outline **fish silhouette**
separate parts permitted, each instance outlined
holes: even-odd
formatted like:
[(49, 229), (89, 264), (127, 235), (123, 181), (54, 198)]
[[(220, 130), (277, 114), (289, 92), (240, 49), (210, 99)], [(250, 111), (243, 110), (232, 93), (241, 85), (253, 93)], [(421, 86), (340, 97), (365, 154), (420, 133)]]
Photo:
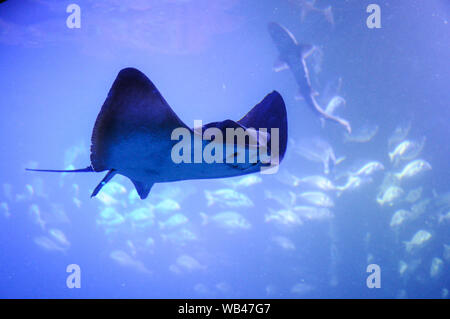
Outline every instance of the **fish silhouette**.
[[(287, 118), (285, 104), (280, 94), (274, 91), (268, 95), (239, 121), (227, 120), (207, 124), (199, 127), (191, 128), (181, 121), (165, 100), (152, 82), (139, 70), (132, 68), (126, 68), (120, 71), (110, 90), (98, 116), (92, 134), (90, 159), (92, 164), (84, 169), (66, 170), (48, 170), (26, 169), (32, 171), (57, 172), (97, 172), (108, 171), (106, 175), (94, 190), (91, 197), (97, 195), (101, 188), (117, 174), (128, 177), (134, 185), (141, 199), (146, 199), (154, 183), (169, 182), (193, 179), (207, 179), (229, 177), (254, 173), (273, 165), (260, 156), (259, 148), (254, 161), (236, 162), (236, 158), (244, 153), (250, 159), (250, 153), (257, 146), (266, 146), (266, 152), (271, 157), (276, 153), (272, 146), (276, 137), (277, 140), (278, 161), (274, 164), (279, 164), (284, 156), (287, 143)], [(173, 132), (178, 129), (190, 134), (189, 146), (200, 142), (201, 151), (215, 143), (216, 151), (223, 148), (223, 160), (211, 162), (196, 162), (192, 153), (187, 161), (176, 163), (173, 158), (173, 148), (179, 141), (173, 139)], [(220, 134), (225, 138), (228, 128), (246, 130), (251, 127), (257, 130), (263, 128), (268, 130), (266, 135), (259, 133), (253, 138), (245, 138), (245, 142), (234, 146), (231, 152), (232, 162), (226, 149), (227, 143), (216, 139)], [(207, 140), (203, 139), (203, 131), (214, 127), (216, 133)], [(273, 128), (277, 128), (277, 135), (272, 135)]]
[(325, 112), (316, 100), (316, 96), (318, 93), (312, 88), (309, 73), (306, 62), (306, 58), (316, 49), (313, 45), (298, 43), (293, 34), (286, 27), (274, 22), (268, 23), (268, 31), (279, 52), (279, 57), (274, 67), (274, 71), (278, 72), (283, 70), (290, 69), (294, 77), (299, 88), (299, 94), (297, 99), (304, 99), (305, 102), (313, 112), (319, 116), (319, 118), (335, 122), (343, 126), (350, 135), (351, 133), (351, 127), (348, 121), (332, 114)]

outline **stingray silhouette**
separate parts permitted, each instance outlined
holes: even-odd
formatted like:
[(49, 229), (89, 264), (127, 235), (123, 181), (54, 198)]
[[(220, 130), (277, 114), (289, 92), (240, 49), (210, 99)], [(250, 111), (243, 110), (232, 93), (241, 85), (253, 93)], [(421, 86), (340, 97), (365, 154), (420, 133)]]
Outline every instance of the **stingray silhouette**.
[[(274, 91), (268, 95), (239, 121), (228, 120), (210, 123), (195, 129), (190, 128), (180, 120), (151, 81), (139, 70), (132, 68), (127, 68), (120, 71), (111, 88), (98, 116), (93, 130), (90, 159), (91, 165), (83, 169), (65, 170), (26, 169), (30, 171), (53, 172), (97, 172), (108, 171), (106, 175), (94, 190), (91, 197), (95, 196), (117, 173), (131, 179), (141, 199), (146, 199), (154, 183), (169, 182), (193, 179), (207, 179), (237, 176), (258, 172), (262, 168), (272, 165), (260, 158), (259, 152), (255, 161), (231, 162), (225, 160), (211, 163), (190, 161), (175, 163), (172, 156), (173, 148), (179, 141), (172, 139), (172, 133), (179, 128), (191, 133), (192, 142), (203, 136), (202, 132), (209, 128), (216, 128), (225, 135), (226, 130), (240, 128), (244, 130), (251, 128), (278, 129), (278, 165), (285, 155), (287, 140), (287, 118), (285, 104), (280, 94)], [(232, 155), (235, 159), (243, 150), (249, 154), (252, 145), (246, 140), (244, 147), (236, 146)], [(272, 152), (272, 136), (269, 132), (265, 137), (268, 153)], [(202, 150), (211, 143), (217, 143), (215, 136), (211, 136), (210, 140), (202, 140)], [(226, 142), (218, 146), (225, 149)]]

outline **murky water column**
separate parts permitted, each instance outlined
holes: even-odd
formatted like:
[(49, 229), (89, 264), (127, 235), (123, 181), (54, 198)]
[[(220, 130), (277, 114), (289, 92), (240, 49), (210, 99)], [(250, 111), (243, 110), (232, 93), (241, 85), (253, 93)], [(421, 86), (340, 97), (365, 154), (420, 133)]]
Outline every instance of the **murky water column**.
[(328, 223), (329, 228), (330, 246), (330, 260), (329, 279), (329, 283), (330, 287), (334, 287), (333, 288), (337, 286), (339, 282), (337, 268), (338, 260), (339, 256), (338, 252), (337, 243), (338, 242), (335, 218), (331, 218)]

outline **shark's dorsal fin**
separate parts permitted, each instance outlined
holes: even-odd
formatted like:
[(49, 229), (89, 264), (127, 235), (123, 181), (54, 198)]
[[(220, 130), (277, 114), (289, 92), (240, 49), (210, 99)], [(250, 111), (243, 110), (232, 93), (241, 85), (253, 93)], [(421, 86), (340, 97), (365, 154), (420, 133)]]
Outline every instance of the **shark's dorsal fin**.
[(132, 68), (125, 68), (119, 72), (112, 86), (97, 118), (92, 135), (91, 156), (91, 160), (92, 166), (95, 171), (99, 171), (109, 169), (114, 169), (107, 160), (112, 148), (122, 142), (124, 137), (128, 136), (137, 130), (144, 130), (151, 134), (161, 136), (177, 127), (186, 127), (167, 103), (153, 83), (143, 73), (136, 69)]
[(143, 183), (135, 180), (131, 180), (135, 187), (137, 192), (139, 195), (141, 199), (146, 199), (151, 189), (154, 184), (152, 182), (151, 184), (147, 183)]

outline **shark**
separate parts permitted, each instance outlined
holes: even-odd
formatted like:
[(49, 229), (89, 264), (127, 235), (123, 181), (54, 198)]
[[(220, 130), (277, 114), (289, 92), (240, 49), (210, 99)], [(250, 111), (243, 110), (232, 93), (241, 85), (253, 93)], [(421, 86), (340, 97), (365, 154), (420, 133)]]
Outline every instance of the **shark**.
[(335, 122), (343, 126), (350, 135), (351, 132), (351, 127), (348, 121), (325, 111), (318, 103), (315, 98), (318, 94), (312, 87), (306, 62), (306, 58), (312, 54), (315, 49), (315, 47), (311, 45), (298, 43), (293, 34), (286, 27), (274, 22), (268, 23), (268, 31), (279, 52), (279, 58), (275, 65), (274, 70), (278, 72), (283, 70), (290, 69), (294, 77), (299, 88), (299, 94), (300, 96), (310, 108), (313, 112), (323, 119)]
[[(90, 165), (85, 168), (70, 170), (26, 169), (30, 171), (71, 173), (108, 172), (94, 190), (91, 197), (96, 196), (104, 186), (117, 174), (127, 177), (134, 185), (141, 199), (146, 199), (154, 183), (174, 182), (183, 180), (223, 178), (255, 173), (271, 165), (264, 160), (258, 151), (254, 161), (230, 161), (230, 155), (234, 160), (244, 151), (249, 157), (253, 144), (247, 138), (244, 143), (234, 145), (233, 153), (222, 152), (223, 160), (213, 162), (173, 161), (173, 149), (179, 141), (173, 138), (173, 132), (178, 129), (190, 133), (190, 142), (194, 144), (199, 141), (203, 150), (214, 142), (216, 147), (226, 148), (226, 143), (216, 139), (220, 132), (225, 136), (227, 129), (277, 128), (277, 136), (273, 135), (272, 130), (252, 140), (256, 143), (265, 143), (267, 154), (272, 154), (272, 139), (277, 138), (278, 166), (284, 156), (287, 144), (287, 116), (285, 104), (281, 95), (276, 90), (270, 93), (238, 121), (228, 120), (214, 122), (198, 127), (190, 128), (177, 116), (156, 87), (145, 74), (135, 68), (125, 68), (119, 72), (96, 119), (92, 134), (91, 143)], [(201, 138), (203, 133), (213, 127), (217, 135), (211, 135), (209, 140)], [(188, 155), (191, 160), (195, 155)]]

